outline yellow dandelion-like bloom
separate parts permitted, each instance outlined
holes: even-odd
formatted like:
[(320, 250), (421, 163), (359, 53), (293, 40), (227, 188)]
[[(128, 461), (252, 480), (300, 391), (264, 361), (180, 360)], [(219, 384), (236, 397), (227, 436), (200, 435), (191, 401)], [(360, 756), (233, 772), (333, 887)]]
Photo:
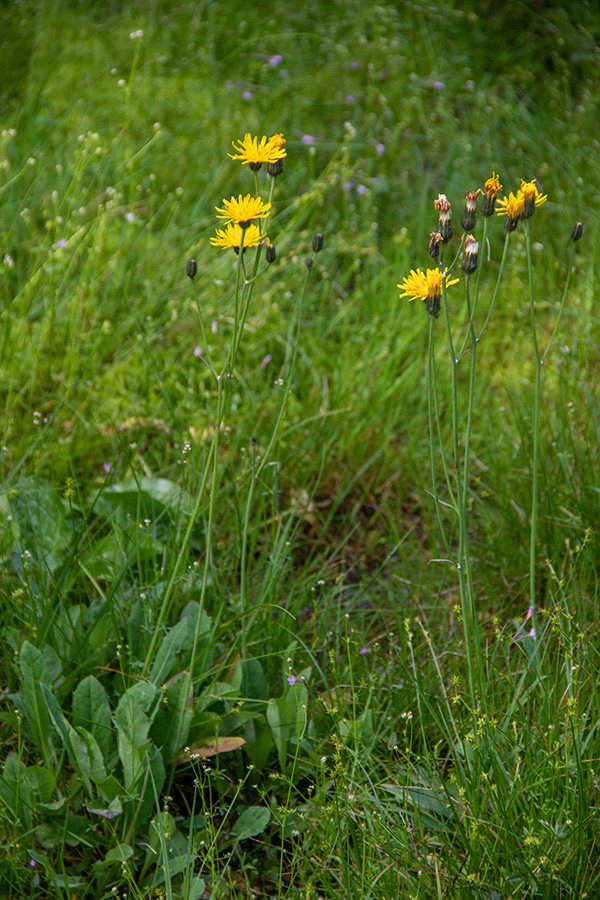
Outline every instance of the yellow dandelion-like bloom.
[(277, 133), (269, 138), (269, 143), (275, 147), (282, 152), (279, 158), (280, 158), (286, 155), (286, 151), (284, 149), (286, 141), (282, 133)]
[(271, 208), (271, 203), (264, 204), (260, 197), (252, 197), (250, 193), (244, 197), (240, 194), (237, 199), (233, 197), (229, 200), (223, 199), (223, 208), (215, 207), (219, 218), (222, 218), (234, 224), (238, 224), (243, 228), (247, 228), (254, 219), (267, 217)]
[(263, 135), (259, 142), (258, 136), (252, 137), (248, 132), (242, 141), (232, 142), (232, 147), (238, 152), (234, 154), (229, 153), (228, 156), (233, 159), (240, 159), (242, 164), (249, 164), (250, 168), (256, 171), (260, 168), (263, 163), (273, 163), (286, 156), (286, 152), (283, 146), (285, 142), (282, 135), (274, 136), (283, 140), (283, 144), (275, 143), (273, 138), (268, 138)]
[(229, 223), (225, 229), (216, 229), (216, 237), (210, 238), (210, 242), (213, 246), (220, 247), (224, 249), (232, 249), (239, 254), (239, 249), (242, 243), (243, 236), (243, 250), (252, 247), (260, 245), (267, 237), (261, 234), (260, 228), (255, 224), (251, 224), (245, 229), (239, 224)]
[(526, 182), (521, 178), (521, 187), (519, 192), (524, 196), (524, 207), (522, 215), (523, 218), (528, 218), (533, 215), (536, 207), (542, 205), (547, 199), (547, 195), (543, 194), (539, 191), (535, 181)]
[(502, 184), (500, 183), (498, 175), (494, 171), (491, 177), (485, 181), (484, 186), (485, 195), (491, 199), (495, 199), (500, 191), (502, 190)]
[(497, 175), (493, 171), (492, 177), (486, 180), (484, 184), (484, 191), (485, 193), (482, 201), (481, 212), (483, 216), (488, 217), (494, 213), (496, 204), (496, 200), (498, 193), (502, 190), (502, 186)]
[(523, 217), (525, 198), (523, 193), (520, 189), (516, 195), (512, 192), (507, 197), (498, 201), (498, 210), (497, 215), (507, 217), (505, 221), (505, 230), (508, 232), (516, 230), (519, 219)]
[(506, 215), (513, 219), (517, 219), (521, 217), (523, 213), (523, 209), (525, 198), (522, 192), (518, 191), (516, 195), (511, 191), (507, 198), (500, 199), (498, 202), (499, 209), (497, 213), (498, 216)]
[(440, 303), (444, 282), (447, 288), (457, 283), (459, 278), (451, 279), (450, 275), (438, 269), (427, 269), (426, 274), (419, 270), (411, 270), (409, 277), (403, 279), (403, 283), (396, 286), (402, 290), (398, 297), (407, 297), (411, 300), (420, 299), (426, 303), (430, 317), (437, 318), (440, 308)]

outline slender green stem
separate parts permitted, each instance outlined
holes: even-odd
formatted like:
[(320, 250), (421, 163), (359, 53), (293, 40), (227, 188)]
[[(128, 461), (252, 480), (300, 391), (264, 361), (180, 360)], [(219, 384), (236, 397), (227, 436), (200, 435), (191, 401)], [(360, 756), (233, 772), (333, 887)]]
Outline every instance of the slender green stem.
[(530, 320), (535, 359), (535, 371), (534, 394), (532, 421), (533, 443), (532, 474), (532, 498), (530, 528), (530, 605), (535, 607), (536, 593), (536, 576), (538, 505), (538, 476), (539, 454), (539, 417), (541, 393), (541, 369), (543, 362), (540, 356), (536, 326), (533, 287), (533, 269), (531, 253), (530, 226), (528, 218), (524, 223), (528, 274), (528, 278), (530, 309)]
[(501, 261), (495, 288), (487, 315), (483, 325), (477, 337), (477, 342), (479, 341), (485, 332), (494, 307), (499, 287), (501, 282), (506, 259), (509, 242), (510, 232), (506, 232), (505, 239)]
[(432, 491), (438, 523), (448, 558), (456, 565), (446, 534), (446, 530), (443, 523), (437, 491), (437, 482), (434, 455), (434, 419), (436, 423), (444, 466), (446, 480), (449, 490), (451, 490), (449, 476), (446, 466), (444, 450), (441, 440), (441, 433), (437, 406), (435, 360), (434, 333), (434, 319), (430, 316), (429, 321), (428, 362), (428, 404), (430, 465), (432, 486)]
[(468, 574), (470, 567), (467, 561), (469, 555), (464, 496), (465, 488), (461, 472), (458, 433), (458, 362), (455, 352), (445, 285), (445, 280), (442, 284), (442, 302), (444, 310), (451, 369), (452, 424), (453, 438), (453, 448), (456, 482), (456, 494), (459, 513), (459, 548), (457, 566), (467, 659), (471, 707), (475, 710), (476, 700), (475, 674), (478, 669), (477, 648), (474, 644), (473, 621), (476, 617), (471, 600), (471, 589), (468, 583)]

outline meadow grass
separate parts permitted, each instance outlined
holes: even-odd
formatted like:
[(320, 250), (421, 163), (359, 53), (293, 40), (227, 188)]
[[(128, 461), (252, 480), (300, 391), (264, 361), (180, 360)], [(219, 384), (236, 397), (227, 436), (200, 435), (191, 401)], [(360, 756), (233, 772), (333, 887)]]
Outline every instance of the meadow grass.
[[(598, 829), (598, 522), (600, 518), (597, 285), (599, 20), (592, 4), (390, 3), (272, 3), (269, 8), (208, 2), (101, 4), (23, 0), (0, 11), (0, 380), (2, 400), (0, 467), (1, 664), (0, 896), (44, 898), (431, 898), (593, 898), (600, 893)], [(464, 192), (481, 189), (495, 170), (504, 186), (500, 198), (534, 178), (548, 199), (506, 239), (501, 216), (478, 217), (479, 269), (467, 278), (460, 267)], [(274, 203), (266, 227), (277, 258), (268, 265), (262, 246), (240, 254), (210, 246), (224, 198), (257, 193)], [(412, 269), (436, 267), (427, 254), (440, 192), (452, 202), (455, 236), (440, 253), (460, 283), (443, 289), (439, 320), (397, 290)], [(275, 179), (227, 157), (244, 134), (286, 135), (284, 170)], [(585, 228), (576, 246), (568, 237), (579, 219)]]

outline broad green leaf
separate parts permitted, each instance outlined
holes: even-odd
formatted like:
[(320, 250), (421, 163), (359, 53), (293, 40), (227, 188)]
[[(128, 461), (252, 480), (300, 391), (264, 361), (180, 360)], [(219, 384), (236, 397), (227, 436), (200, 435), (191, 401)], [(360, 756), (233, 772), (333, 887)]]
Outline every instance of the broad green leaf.
[(248, 699), (265, 701), (268, 696), (268, 684), (260, 661), (253, 658), (243, 660), (242, 667), (242, 679), (241, 688), (242, 696)]
[(80, 773), (96, 784), (104, 782), (108, 777), (104, 764), (102, 753), (93, 735), (85, 729), (75, 729), (70, 726), (70, 740)]
[(271, 698), (268, 703), (267, 708), (267, 721), (270, 727), (274, 742), (277, 749), (281, 768), (285, 771), (287, 752), (287, 744), (290, 737), (294, 737), (293, 723), (296, 721), (297, 717), (296, 713), (292, 711), (284, 699), (280, 698), (279, 699)]
[(151, 736), (154, 741), (161, 746), (164, 760), (168, 764), (176, 755), (179, 750), (187, 744), (193, 715), (193, 688), (188, 672), (181, 672), (165, 685), (163, 704), (167, 708), (159, 710), (152, 727)]
[(130, 693), (131, 689), (121, 697), (115, 712), (115, 721), (117, 726), (118, 742), (118, 751), (123, 767), (125, 787), (128, 793), (133, 796), (137, 796), (136, 788), (147, 768), (147, 754), (150, 747), (150, 741), (148, 737), (151, 721), (145, 713), (141, 703)]
[(32, 477), (22, 479), (18, 484), (11, 502), (13, 514), (20, 530), (22, 545), (50, 571), (54, 570), (61, 561), (67, 548), (70, 537), (66, 522), (66, 505), (53, 485), (41, 479)]
[(244, 727), (244, 736), (246, 740), (245, 750), (252, 764), (259, 770), (265, 766), (275, 745), (272, 736), (270, 727), (262, 721), (255, 721), (249, 720)]
[(6, 760), (2, 777), (0, 777), (0, 799), (9, 811), (13, 823), (20, 822), (21, 827), (29, 831), (32, 827), (32, 799), (30, 789), (25, 779), (26, 767), (15, 754), (9, 754)]
[(72, 709), (74, 726), (85, 729), (93, 735), (105, 759), (109, 756), (111, 744), (111, 714), (107, 695), (105, 690), (98, 680), (90, 674), (80, 682), (73, 694)]
[(184, 515), (191, 507), (190, 496), (173, 482), (163, 478), (140, 477), (137, 481), (133, 479), (128, 479), (111, 486), (105, 489), (102, 496), (104, 501), (122, 505), (132, 516), (140, 511), (143, 517), (152, 514), (156, 515), (162, 506), (173, 515), (178, 516)]
[(117, 795), (110, 803), (107, 808), (103, 809), (89, 806), (86, 808), (89, 814), (100, 816), (110, 820), (122, 814), (123, 810), (120, 799)]
[(134, 852), (131, 846), (122, 842), (108, 852), (105, 857), (105, 863), (124, 862), (131, 858)]
[(268, 825), (271, 817), (271, 813), (268, 807), (263, 807), (253, 806), (246, 809), (239, 817), (232, 828), (232, 832), (238, 840), (242, 840), (256, 836), (262, 833)]
[(26, 707), (24, 711), (27, 716), (35, 738), (36, 743), (46, 763), (52, 755), (50, 735), (50, 718), (47, 707), (42, 694), (40, 683), (49, 681), (46, 665), (42, 653), (25, 639), (20, 652), (19, 661), (23, 682), (23, 693)]
[(54, 775), (49, 769), (39, 766), (29, 766), (24, 773), (24, 781), (31, 792), (32, 797), (35, 802), (48, 804), (56, 789), (56, 780)]

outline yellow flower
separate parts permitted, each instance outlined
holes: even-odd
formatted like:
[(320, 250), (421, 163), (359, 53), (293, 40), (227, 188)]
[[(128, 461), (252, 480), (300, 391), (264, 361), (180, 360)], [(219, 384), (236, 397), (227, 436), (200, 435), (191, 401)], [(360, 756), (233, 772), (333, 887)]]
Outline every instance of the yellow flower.
[(498, 201), (499, 210), (496, 214), (500, 216), (504, 215), (507, 217), (505, 223), (505, 230), (508, 232), (515, 230), (519, 220), (523, 215), (525, 200), (523, 192), (519, 190), (516, 195), (511, 192), (508, 197)]
[(260, 245), (267, 237), (261, 234), (260, 229), (256, 224), (250, 224), (247, 228), (243, 229), (241, 225), (229, 223), (225, 230), (216, 228), (216, 237), (210, 238), (210, 243), (214, 246), (226, 249), (233, 248), (239, 255), (239, 249), (242, 243), (243, 236), (243, 250), (252, 247)]
[(484, 186), (485, 195), (482, 201), (481, 210), (483, 216), (489, 217), (495, 212), (496, 198), (502, 187), (498, 177), (494, 171), (491, 177), (485, 181)]
[(243, 228), (247, 228), (254, 219), (267, 217), (271, 208), (271, 203), (264, 204), (260, 197), (255, 198), (248, 194), (244, 197), (240, 194), (237, 199), (233, 197), (229, 200), (223, 199), (224, 208), (215, 207), (219, 218), (222, 218), (234, 224), (238, 224)]
[(500, 191), (502, 190), (502, 185), (499, 181), (499, 178), (494, 171), (491, 176), (484, 184), (485, 195), (491, 199), (495, 199)]
[(409, 300), (420, 299), (426, 302), (430, 317), (437, 318), (440, 308), (440, 303), (444, 282), (447, 288), (457, 283), (459, 278), (451, 279), (450, 275), (438, 269), (427, 269), (426, 274), (419, 270), (412, 270), (409, 277), (403, 279), (403, 283), (396, 286), (402, 289), (399, 297), (409, 297)]
[(535, 208), (543, 204), (547, 199), (547, 195), (543, 195), (538, 189), (535, 181), (526, 182), (521, 178), (521, 187), (519, 192), (524, 196), (524, 208), (522, 218), (528, 218), (535, 212)]
[(286, 152), (283, 148), (284, 148), (286, 142), (282, 132), (274, 135), (269, 138), (269, 143), (275, 147), (282, 151), (281, 156), (285, 156)]
[(513, 219), (517, 219), (522, 216), (525, 197), (522, 192), (518, 191), (516, 195), (511, 192), (508, 197), (498, 201), (499, 210), (496, 215), (506, 215)]
[[(242, 141), (232, 142), (232, 147), (238, 152), (235, 154), (227, 154), (233, 159), (238, 159), (242, 160), (242, 164), (249, 164), (251, 169), (257, 171), (263, 163), (273, 163), (286, 156), (286, 152), (283, 146), (285, 142), (282, 135), (276, 135), (270, 138), (263, 136), (259, 141), (257, 137), (252, 137), (248, 132)], [(284, 143), (279, 143), (275, 142), (275, 138), (280, 139)]]

